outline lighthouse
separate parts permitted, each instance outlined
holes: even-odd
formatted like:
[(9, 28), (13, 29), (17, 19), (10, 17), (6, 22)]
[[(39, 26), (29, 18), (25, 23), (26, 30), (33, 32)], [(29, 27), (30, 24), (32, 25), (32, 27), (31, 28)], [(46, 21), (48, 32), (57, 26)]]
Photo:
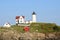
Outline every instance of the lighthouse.
[(36, 22), (36, 13), (34, 11), (32, 14), (32, 22)]
[(36, 13), (34, 11), (32, 14), (32, 20), (28, 20), (28, 21), (25, 20), (25, 16), (17, 16), (15, 17), (16, 21), (17, 26), (19, 24), (20, 25), (21, 24), (25, 24), (26, 23), (27, 24), (32, 23), (36, 23)]

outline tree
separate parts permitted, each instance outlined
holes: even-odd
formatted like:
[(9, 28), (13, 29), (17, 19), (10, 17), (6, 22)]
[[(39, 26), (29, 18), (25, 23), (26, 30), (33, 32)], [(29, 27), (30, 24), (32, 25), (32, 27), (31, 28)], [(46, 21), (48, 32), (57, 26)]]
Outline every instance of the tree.
[(58, 26), (54, 26), (53, 29), (55, 31), (59, 31), (59, 30)]

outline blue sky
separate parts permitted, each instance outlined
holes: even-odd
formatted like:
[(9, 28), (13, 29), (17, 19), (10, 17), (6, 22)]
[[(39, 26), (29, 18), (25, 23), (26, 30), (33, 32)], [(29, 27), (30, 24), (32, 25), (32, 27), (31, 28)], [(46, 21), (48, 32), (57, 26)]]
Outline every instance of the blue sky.
[(26, 19), (27, 20), (31, 20), (32, 13), (34, 10), (37, 15), (37, 22), (42, 22), (53, 23), (57, 23), (55, 24), (60, 25), (60, 0), (0, 0), (0, 25), (2, 25), (6, 22), (10, 22), (11, 24), (15, 24), (15, 16), (20, 15), (24, 15)]

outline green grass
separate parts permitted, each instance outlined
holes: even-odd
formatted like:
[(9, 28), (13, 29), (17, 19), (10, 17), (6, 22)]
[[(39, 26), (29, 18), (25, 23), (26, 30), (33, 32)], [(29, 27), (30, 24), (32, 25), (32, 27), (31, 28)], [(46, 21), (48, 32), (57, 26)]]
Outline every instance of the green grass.
[[(60, 26), (55, 25), (57, 24), (51, 23), (32, 23), (29, 28), (30, 28), (29, 32), (40, 32), (44, 33), (49, 32), (47, 33), (52, 32), (60, 32)], [(22, 33), (26, 32), (22, 29), (25, 27), (21, 26), (13, 25), (9, 28), (0, 28), (0, 32), (7, 30), (16, 30), (18, 32), (22, 32)], [(54, 29), (52, 28), (57, 27)]]

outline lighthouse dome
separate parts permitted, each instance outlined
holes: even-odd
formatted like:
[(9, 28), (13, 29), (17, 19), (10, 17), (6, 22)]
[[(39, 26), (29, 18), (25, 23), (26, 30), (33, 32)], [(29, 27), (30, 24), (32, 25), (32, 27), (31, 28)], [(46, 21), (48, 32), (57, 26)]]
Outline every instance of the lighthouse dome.
[(37, 13), (33, 12), (32, 15), (35, 15)]

